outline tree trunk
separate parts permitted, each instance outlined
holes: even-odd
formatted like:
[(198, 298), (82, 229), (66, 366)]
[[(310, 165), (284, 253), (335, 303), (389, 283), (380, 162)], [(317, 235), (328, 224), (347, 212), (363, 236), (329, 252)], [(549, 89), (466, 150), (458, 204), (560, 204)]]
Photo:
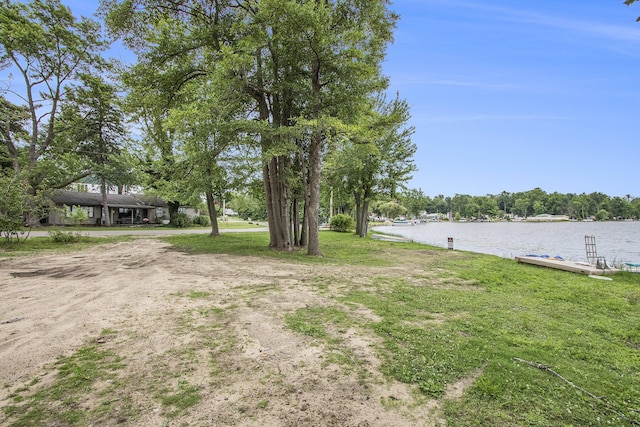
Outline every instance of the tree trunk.
[(368, 210), (369, 202), (368, 200), (364, 200), (361, 207), (361, 211), (360, 216), (357, 221), (360, 223), (360, 231), (358, 234), (359, 237), (366, 237), (368, 232)]
[(309, 161), (309, 191), (308, 223), (309, 239), (307, 247), (307, 251), (308, 255), (321, 256), (319, 241), (319, 217), (320, 195), (320, 187), (321, 171), (322, 155), (321, 151), (322, 143), (322, 132), (317, 128), (313, 133), (310, 146)]
[[(270, 157), (265, 160), (263, 166), (263, 181), (270, 239), (269, 247), (278, 250), (292, 250), (287, 198), (286, 183), (283, 157)], [(269, 123), (273, 119), (271, 125), (275, 128), (281, 125), (280, 113), (274, 105), (268, 101), (269, 95), (264, 88), (262, 58), (262, 51), (259, 47), (255, 53), (257, 85), (246, 85), (245, 89), (256, 102), (258, 107), (260, 122)], [(260, 135), (262, 155), (266, 157), (269, 150), (272, 146), (273, 141), (271, 136), (265, 132)]]
[(266, 170), (263, 170), (265, 191), (267, 202), (267, 208), (269, 224), (270, 238), (270, 247), (274, 249), (288, 251), (292, 250), (287, 188), (285, 174), (285, 169), (286, 159), (282, 156), (273, 158), (266, 164)]
[(217, 218), (217, 212), (215, 204), (215, 199), (211, 191), (207, 191), (206, 194), (207, 207), (208, 209), (211, 226), (212, 232), (211, 230), (210, 236), (215, 237), (220, 235), (219, 230)]
[(170, 218), (173, 218), (178, 212), (179, 207), (180, 203), (175, 201), (168, 201), (167, 204), (168, 204), (169, 214)]
[(275, 226), (276, 222), (273, 207), (273, 196), (271, 192), (270, 177), (269, 168), (269, 164), (265, 163), (263, 166), (263, 186), (265, 194), (265, 199), (269, 232), (270, 240), (269, 247), (273, 248), (277, 247), (277, 242), (275, 230)]
[(309, 151), (309, 195), (308, 220), (309, 228), (308, 255), (321, 256), (319, 241), (319, 217), (320, 195), (320, 185), (322, 161), (322, 150), (323, 136), (319, 122), (321, 114), (321, 96), (322, 86), (320, 82), (320, 63), (317, 57), (312, 61), (311, 80), (312, 90), (314, 94), (312, 117), (316, 121), (315, 128), (312, 133)]
[(107, 227), (111, 227), (111, 219), (109, 213), (109, 209), (107, 197), (107, 188), (105, 178), (101, 176), (101, 182), (102, 204), (102, 214), (101, 216), (104, 220), (104, 225)]
[(305, 192), (305, 202), (303, 208), (302, 231), (301, 230), (300, 246), (303, 247), (308, 246), (309, 237), (309, 216), (308, 212), (309, 200), (306, 189)]
[(361, 219), (362, 217), (361, 213), (362, 209), (362, 202), (360, 194), (356, 191), (354, 191), (355, 209), (356, 234), (361, 237), (362, 229), (362, 223)]
[(304, 160), (300, 162), (300, 172), (302, 177), (302, 181), (303, 187), (302, 191), (304, 202), (302, 216), (301, 226), (300, 247), (307, 247), (309, 240), (309, 221), (308, 223), (309, 214), (308, 210), (309, 204), (309, 196), (308, 173), (308, 166)]
[[(268, 158), (263, 165), (263, 188), (264, 188), (270, 240), (269, 246), (274, 249), (288, 251), (292, 250), (287, 188), (285, 173), (286, 159), (282, 156)], [(256, 69), (257, 87), (249, 86), (244, 87), (257, 103), (260, 120), (264, 123), (269, 123), (269, 118), (273, 119), (271, 124), (275, 129), (282, 124), (277, 106), (270, 106), (267, 93), (264, 89), (262, 74), (262, 58), (261, 49), (256, 49)], [(265, 157), (273, 142), (272, 138), (266, 132), (260, 135), (262, 153)]]
[(300, 246), (301, 237), (300, 236), (300, 232), (301, 232), (300, 228), (299, 205), (299, 200), (295, 197), (292, 202), (292, 206), (291, 210), (292, 212), (292, 216), (291, 220), (293, 231), (293, 246)]

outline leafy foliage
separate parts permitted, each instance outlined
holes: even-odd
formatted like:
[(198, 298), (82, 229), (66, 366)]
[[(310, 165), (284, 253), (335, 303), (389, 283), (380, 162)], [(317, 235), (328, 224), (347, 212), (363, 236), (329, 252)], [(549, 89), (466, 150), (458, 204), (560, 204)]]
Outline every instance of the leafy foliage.
[[(127, 134), (124, 124), (124, 113), (120, 106), (121, 102), (117, 94), (117, 88), (99, 76), (84, 73), (79, 75), (80, 86), (71, 86), (63, 103), (62, 113), (56, 123), (57, 131), (57, 138), (64, 140), (87, 160), (87, 169), (100, 181), (104, 204), (106, 204), (108, 188), (115, 185), (119, 188), (137, 183), (137, 174), (134, 169), (132, 159), (125, 149)], [(111, 215), (104, 215), (105, 225), (111, 226)], [(107, 212), (107, 206), (103, 206), (104, 212)]]
[[(63, 244), (76, 243), (82, 241), (83, 237), (82, 233), (78, 231), (72, 231), (66, 232), (59, 229), (48, 230), (48, 235), (52, 238), (53, 242)], [(67, 216), (67, 222), (77, 228), (82, 222), (88, 218), (88, 213), (79, 206), (64, 206)]]
[[(4, 239), (5, 244), (14, 241), (19, 242), (21, 237), (24, 233), (23, 228), (25, 225), (30, 229), (40, 218), (43, 214), (44, 201), (42, 195), (33, 196), (29, 194), (28, 189), (29, 185), (27, 180), (16, 174), (9, 172), (6, 174), (0, 174), (0, 237)], [(24, 235), (24, 239), (26, 239), (28, 235)]]
[(376, 199), (382, 197), (393, 198), (398, 188), (402, 186), (410, 179), (415, 167), (413, 156), (417, 148), (411, 139), (414, 129), (407, 125), (409, 118), (409, 108), (406, 102), (398, 97), (389, 103), (382, 94), (370, 99), (352, 132), (346, 133), (343, 139), (335, 144), (327, 159), (327, 181), (332, 190), (343, 200), (349, 197), (355, 206), (356, 233), (362, 237), (367, 235), (367, 220), (370, 209), (369, 204)]
[(267, 216), (265, 204), (263, 195), (256, 195), (257, 191), (250, 193), (232, 193), (232, 198), (227, 204), (228, 207), (236, 211), (240, 218), (255, 220), (266, 220)]
[(399, 200), (405, 206), (416, 216), (423, 212), (444, 214), (450, 212), (461, 218), (501, 217), (505, 215), (516, 215), (522, 217), (542, 214), (565, 215), (571, 218), (580, 219), (593, 218), (597, 220), (640, 218), (640, 197), (632, 197), (629, 193), (623, 197), (617, 196), (610, 196), (599, 192), (576, 194), (563, 194), (556, 192), (550, 194), (539, 188), (535, 188), (528, 191), (513, 193), (504, 191), (497, 195), (475, 196), (463, 194), (455, 194), (452, 198), (441, 195), (431, 198), (422, 194), (422, 190), (408, 190), (402, 193)]
[(405, 207), (394, 201), (389, 201), (378, 206), (378, 210), (384, 214), (388, 218), (392, 219), (404, 214), (408, 211)]
[(330, 229), (337, 232), (348, 232), (354, 229), (355, 223), (353, 219), (350, 215), (343, 214), (339, 214), (333, 216), (330, 221)]
[(18, 94), (25, 104), (20, 110), (28, 111), (28, 116), (23, 116), (19, 121), (22, 126), (6, 133), (3, 144), (14, 172), (23, 174), (29, 185), (29, 192), (33, 195), (42, 190), (61, 188), (88, 173), (82, 158), (72, 146), (68, 146), (56, 136), (57, 130), (55, 124), (60, 111), (60, 104), (65, 95), (67, 85), (82, 72), (102, 64), (98, 52), (106, 46), (101, 38), (98, 23), (87, 19), (76, 20), (69, 9), (57, 0), (33, 0), (27, 3), (4, 1), (0, 3), (0, 68), (7, 68), (21, 79), (20, 87), (24, 88), (24, 92)]
[[(385, 1), (300, 2), (295, 0), (222, 2), (183, 1), (179, 7), (160, 0), (123, 1), (112, 0), (104, 3), (107, 24), (138, 54), (139, 62), (125, 74), (125, 81), (131, 89), (130, 104), (147, 129), (147, 134), (157, 149), (149, 155), (148, 164), (158, 190), (168, 200), (180, 200), (180, 190), (189, 187), (183, 193), (207, 192), (208, 206), (225, 191), (241, 169), (225, 167), (224, 155), (238, 156), (240, 146), (251, 148), (252, 172), (259, 163), (263, 171), (265, 205), (270, 229), (270, 247), (287, 250), (307, 240), (309, 254), (319, 255), (318, 236), (320, 176), (323, 156), (336, 128), (354, 120), (369, 95), (385, 90), (387, 82), (379, 69), (397, 19)], [(292, 233), (289, 208), (304, 202), (303, 219)], [(260, 149), (260, 159), (253, 155), (253, 149)]]
[(181, 212), (178, 212), (171, 216), (171, 218), (170, 223), (175, 227), (181, 228), (185, 228), (190, 226), (192, 225), (192, 221), (190, 217), (185, 213)]
[(193, 217), (192, 223), (195, 225), (203, 226), (207, 226), (210, 225), (210, 218), (204, 215), (199, 215), (194, 218)]
[(82, 241), (82, 234), (79, 232), (72, 232), (74, 231), (66, 232), (59, 229), (48, 230), (48, 233), (54, 243), (63, 244), (76, 243)]
[(0, 176), (0, 198), (3, 202), (0, 206), (0, 236), (4, 237), (7, 242), (18, 236), (18, 232), (22, 229), (24, 214), (26, 208), (25, 197), (26, 192), (24, 186), (10, 177), (4, 176)]

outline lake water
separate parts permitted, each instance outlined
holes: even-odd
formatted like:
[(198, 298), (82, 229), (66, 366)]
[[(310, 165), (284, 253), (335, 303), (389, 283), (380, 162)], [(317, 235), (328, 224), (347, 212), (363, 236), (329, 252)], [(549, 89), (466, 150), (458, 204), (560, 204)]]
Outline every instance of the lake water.
[(598, 256), (604, 256), (609, 264), (617, 265), (623, 261), (640, 262), (640, 221), (632, 222), (557, 222), (543, 223), (521, 222), (487, 222), (483, 223), (435, 222), (412, 225), (376, 226), (372, 230), (406, 237), (420, 243), (443, 247), (447, 247), (449, 237), (453, 238), (454, 249), (490, 254), (508, 258), (530, 254), (560, 256), (567, 260), (576, 261), (587, 261), (584, 235), (595, 235)]

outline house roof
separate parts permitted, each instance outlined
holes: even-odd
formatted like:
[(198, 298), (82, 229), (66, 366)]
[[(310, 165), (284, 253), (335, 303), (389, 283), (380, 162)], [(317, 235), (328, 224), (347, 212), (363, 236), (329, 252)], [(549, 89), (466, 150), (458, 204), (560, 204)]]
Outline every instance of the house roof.
[[(107, 194), (107, 202), (109, 207), (120, 208), (143, 208), (166, 207), (167, 203), (157, 196), (135, 195)], [(61, 190), (57, 190), (50, 198), (57, 204), (63, 205), (94, 206), (98, 206), (102, 205), (102, 195), (99, 193), (77, 192)]]

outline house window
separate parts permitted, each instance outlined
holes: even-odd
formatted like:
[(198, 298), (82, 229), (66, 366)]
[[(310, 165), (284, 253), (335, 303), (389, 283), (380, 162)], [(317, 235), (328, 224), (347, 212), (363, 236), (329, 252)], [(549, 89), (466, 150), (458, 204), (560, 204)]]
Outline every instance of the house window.
[(156, 217), (159, 218), (163, 217), (164, 215), (164, 211), (162, 207), (156, 207)]
[(186, 215), (186, 208), (184, 207), (179, 207), (178, 209), (178, 213), (185, 213)]

